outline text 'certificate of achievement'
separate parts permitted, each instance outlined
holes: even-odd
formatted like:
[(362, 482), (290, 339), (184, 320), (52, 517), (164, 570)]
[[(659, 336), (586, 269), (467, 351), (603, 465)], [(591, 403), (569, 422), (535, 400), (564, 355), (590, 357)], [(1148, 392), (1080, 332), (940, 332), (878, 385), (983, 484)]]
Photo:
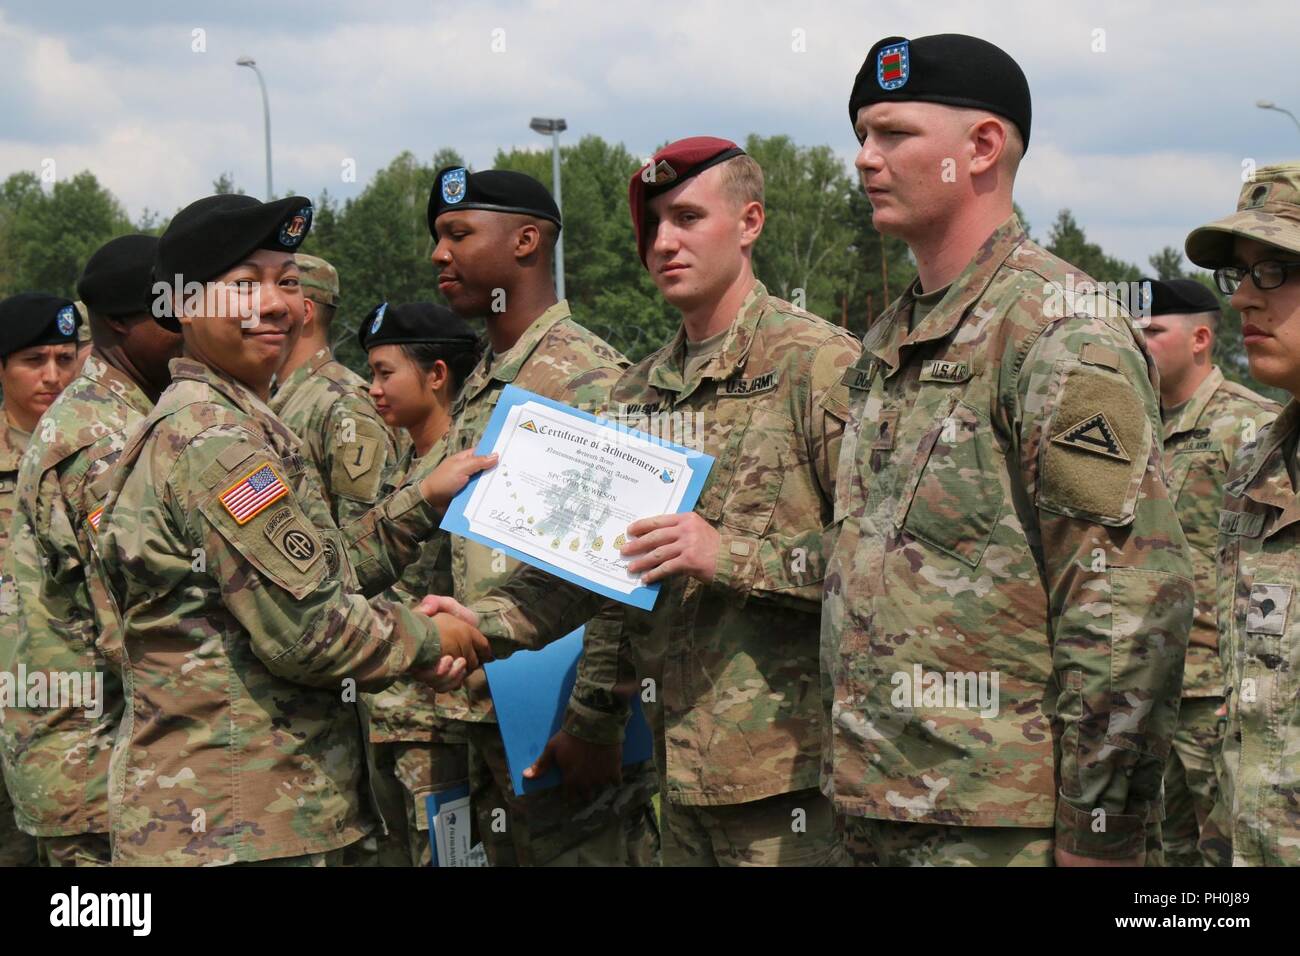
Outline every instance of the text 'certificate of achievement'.
[(441, 524), (442, 529), (472, 539), (604, 596), (646, 610), (653, 608), (660, 584), (645, 586), (625, 569), (628, 561), (620, 555), (628, 525), (641, 518), (693, 510), (713, 462), (710, 456), (619, 425), (508, 384), (503, 391), (475, 453), (500, 455), (497, 466), (476, 476), (452, 501)]

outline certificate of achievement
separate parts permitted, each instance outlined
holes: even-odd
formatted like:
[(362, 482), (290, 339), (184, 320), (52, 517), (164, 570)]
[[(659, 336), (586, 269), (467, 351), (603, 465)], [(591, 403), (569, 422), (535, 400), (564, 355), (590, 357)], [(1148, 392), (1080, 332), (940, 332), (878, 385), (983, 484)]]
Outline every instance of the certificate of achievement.
[(660, 584), (643, 585), (618, 552), (625, 543), (627, 525), (642, 518), (693, 509), (713, 462), (713, 458), (509, 385), (503, 391), (476, 452), (500, 455), (497, 466), (473, 478), (451, 503), (440, 526), (607, 597), (646, 610), (653, 608)]

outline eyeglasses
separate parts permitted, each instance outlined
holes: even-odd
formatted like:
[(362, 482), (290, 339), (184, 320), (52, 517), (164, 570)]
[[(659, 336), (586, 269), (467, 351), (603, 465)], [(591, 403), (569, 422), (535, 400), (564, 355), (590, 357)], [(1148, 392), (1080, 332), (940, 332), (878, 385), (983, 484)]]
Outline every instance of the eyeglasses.
[(1279, 287), (1286, 282), (1289, 272), (1300, 267), (1300, 262), (1284, 262), (1273, 260), (1264, 260), (1247, 269), (1233, 266), (1217, 268), (1213, 273), (1217, 287), (1225, 295), (1233, 295), (1248, 274), (1258, 290), (1267, 290)]

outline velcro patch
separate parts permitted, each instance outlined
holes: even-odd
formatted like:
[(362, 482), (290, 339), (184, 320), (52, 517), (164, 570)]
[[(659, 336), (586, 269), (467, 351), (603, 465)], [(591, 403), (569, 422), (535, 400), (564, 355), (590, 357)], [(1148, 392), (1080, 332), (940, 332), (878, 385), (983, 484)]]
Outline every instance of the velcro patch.
[(750, 378), (735, 378), (726, 380), (718, 384), (717, 394), (725, 396), (746, 396), (766, 392), (775, 388), (778, 383), (778, 377), (776, 369), (761, 375)]
[(1264, 518), (1262, 514), (1225, 510), (1219, 511), (1219, 522), (1218, 529), (1221, 534), (1232, 536), (1257, 537), (1262, 530)]
[(266, 508), (289, 493), (289, 487), (269, 463), (262, 463), (251, 470), (244, 477), (221, 493), (219, 502), (241, 527)]
[(1043, 429), (1039, 452), (1038, 505), (1046, 510), (1115, 527), (1127, 525), (1135, 516), (1138, 493), (1154, 439), (1153, 427), (1138, 388), (1122, 374), (1088, 365), (1058, 362), (1046, 386), (1049, 418)]
[(300, 571), (306, 572), (315, 561), (319, 559), (323, 550), (315, 532), (299, 519), (291, 507), (283, 507), (268, 518), (263, 528), (264, 533), (273, 546)]
[(1273, 635), (1281, 635), (1285, 633), (1285, 626), (1292, 593), (1292, 586), (1282, 584), (1263, 584), (1257, 583), (1252, 586), (1246, 622), (1246, 630), (1253, 633)]
[(893, 450), (895, 442), (895, 435), (900, 412), (896, 409), (880, 413), (878, 421), (878, 429), (876, 437), (870, 446), (872, 450)]
[(1119, 441), (1114, 430), (1102, 411), (1087, 419), (1053, 436), (1051, 441), (1070, 447), (1116, 459), (1125, 462), (1131, 462), (1130, 458)]
[(1090, 342), (1083, 345), (1079, 354), (1080, 360), (1085, 363), (1107, 368), (1113, 371), (1119, 371), (1119, 354), (1115, 349), (1095, 343)]
[(851, 389), (860, 390), (865, 390), (869, 387), (874, 374), (875, 366), (874, 362), (865, 369), (856, 366), (846, 369), (841, 379), (841, 383)]
[(968, 364), (964, 362), (954, 362), (938, 360), (925, 360), (922, 365), (919, 377), (919, 382), (935, 382), (958, 383), (965, 382), (970, 378), (972, 373)]
[(358, 435), (355, 440), (346, 447), (342, 460), (348, 476), (354, 480), (371, 470), (375, 463), (376, 453), (379, 443), (377, 439), (367, 436)]

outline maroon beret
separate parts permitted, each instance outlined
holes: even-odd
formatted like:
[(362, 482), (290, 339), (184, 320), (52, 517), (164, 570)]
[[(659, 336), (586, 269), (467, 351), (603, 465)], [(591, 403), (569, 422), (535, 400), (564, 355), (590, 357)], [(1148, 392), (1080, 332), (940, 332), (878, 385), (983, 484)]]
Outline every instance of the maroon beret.
[(744, 150), (731, 141), (714, 137), (700, 136), (682, 139), (665, 146), (655, 153), (651, 160), (632, 176), (629, 187), (629, 202), (640, 258), (644, 265), (646, 253), (643, 225), (646, 200), (681, 185), (685, 181), (720, 163), (739, 155), (744, 155)]

